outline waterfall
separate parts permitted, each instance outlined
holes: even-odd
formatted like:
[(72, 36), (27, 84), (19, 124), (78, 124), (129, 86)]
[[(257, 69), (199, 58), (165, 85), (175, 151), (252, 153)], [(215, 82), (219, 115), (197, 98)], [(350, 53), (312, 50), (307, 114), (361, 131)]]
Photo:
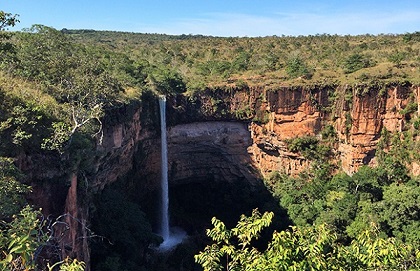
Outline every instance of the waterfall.
[(161, 209), (160, 234), (164, 240), (159, 249), (162, 251), (166, 251), (171, 249), (183, 241), (186, 236), (186, 232), (179, 228), (170, 228), (169, 223), (169, 198), (168, 171), (168, 166), (167, 143), (166, 118), (166, 97), (162, 95), (159, 98), (160, 115), (161, 127)]
[(159, 101), (160, 112), (161, 130), (161, 222), (160, 234), (166, 242), (170, 237), (169, 220), (169, 211), (168, 213), (169, 205), (168, 180), (168, 168), (167, 145), (166, 118), (166, 96), (160, 96)]

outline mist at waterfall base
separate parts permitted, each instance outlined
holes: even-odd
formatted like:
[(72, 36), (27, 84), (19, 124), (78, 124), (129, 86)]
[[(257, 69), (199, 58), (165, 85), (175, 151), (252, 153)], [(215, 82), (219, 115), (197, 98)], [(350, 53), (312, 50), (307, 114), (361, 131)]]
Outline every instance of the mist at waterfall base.
[(161, 199), (160, 222), (160, 226), (159, 233), (162, 237), (164, 241), (159, 247), (158, 249), (162, 251), (170, 250), (172, 248), (181, 243), (186, 236), (186, 232), (179, 228), (173, 227), (172, 229), (169, 224), (169, 195), (168, 172), (167, 142), (166, 121), (166, 96), (160, 96), (159, 99), (160, 116), (161, 128)]

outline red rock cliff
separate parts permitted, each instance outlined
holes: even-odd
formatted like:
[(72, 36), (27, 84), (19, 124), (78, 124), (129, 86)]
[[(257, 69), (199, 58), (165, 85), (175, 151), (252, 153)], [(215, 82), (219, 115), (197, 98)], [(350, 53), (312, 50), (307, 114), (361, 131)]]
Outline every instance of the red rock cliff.
[[(264, 177), (275, 171), (280, 171), (290, 174), (296, 174), (309, 167), (311, 163), (299, 154), (288, 151), (285, 140), (306, 135), (319, 136), (322, 129), (328, 124), (334, 126), (338, 136), (336, 158), (346, 172), (353, 173), (361, 164), (375, 164), (375, 152), (382, 128), (395, 132), (406, 129), (406, 117), (400, 113), (410, 103), (417, 102), (418, 112), (413, 114), (420, 114), (420, 87), (408, 85), (395, 85), (382, 90), (367, 87), (363, 89), (345, 86), (283, 87), (274, 89), (263, 86), (244, 89), (208, 90), (190, 96), (180, 95), (168, 98), (168, 116), (169, 136), (168, 141), (174, 147), (171, 151), (173, 176), (180, 182), (195, 174), (204, 175), (206, 170), (234, 176), (243, 176), (243, 181), (258, 176), (257, 168)], [(110, 119), (104, 121), (104, 133), (103, 144), (97, 146), (97, 154), (93, 161), (93, 170), (87, 181), (90, 191), (96, 192), (122, 177), (129, 175), (137, 182), (142, 182), (140, 194), (156, 189), (160, 169), (159, 158), (160, 151), (158, 130), (154, 118), (158, 115), (157, 101), (151, 103), (147, 107), (138, 103), (110, 112)], [(80, 199), (80, 195), (87, 195), (82, 189), (77, 173), (68, 176), (69, 185), (55, 187), (44, 182), (33, 183), (34, 191), (33, 201), (43, 207), (46, 212), (65, 213), (77, 220), (68, 220), (67, 224), (76, 223), (65, 241), (68, 245), (66, 255), (77, 256), (82, 260), (89, 261), (88, 243), (77, 241), (87, 239), (86, 227), (79, 222), (88, 223), (89, 219), (85, 204), (88, 198)], [(42, 162), (49, 159), (28, 156), (20, 159), (21, 167), (27, 172), (32, 172), (30, 177), (38, 180), (53, 179), (61, 175), (59, 165), (53, 169), (46, 171), (36, 166), (34, 161)], [(207, 155), (204, 160), (199, 157), (188, 159), (180, 154), (194, 151), (194, 147)], [(212, 161), (213, 165), (193, 164), (197, 161)], [(420, 167), (413, 165), (413, 173), (420, 174)], [(212, 124), (204, 124), (184, 125), (194, 122), (212, 122)], [(242, 122), (242, 124), (233, 124), (226, 121)], [(198, 142), (205, 137), (205, 143)], [(54, 200), (59, 195), (60, 201)], [(245, 148), (238, 151), (234, 148)], [(217, 154), (224, 159), (216, 158)], [(189, 144), (189, 148), (182, 147)]]
[(265, 176), (274, 171), (280, 171), (290, 174), (296, 174), (309, 166), (309, 162), (300, 155), (288, 151), (285, 140), (308, 135), (319, 136), (322, 129), (327, 125), (333, 125), (338, 135), (338, 143), (336, 153), (337, 164), (341, 165), (343, 170), (350, 174), (356, 171), (362, 164), (375, 165), (375, 153), (382, 129), (386, 129), (391, 132), (400, 132), (407, 128), (405, 117), (400, 112), (411, 103), (415, 102), (419, 105), (419, 87), (406, 84), (383, 87), (358, 85), (354, 86), (322, 86), (300, 87), (281, 87), (274, 89), (267, 87), (254, 87), (241, 90), (233, 89), (218, 89), (205, 91), (189, 99), (200, 106), (193, 108), (189, 108), (186, 101), (179, 98), (172, 100), (172, 106), (184, 115), (189, 116), (190, 120), (177, 116), (182, 121), (203, 121), (224, 119), (249, 121), (249, 128), (253, 144), (249, 149), (255, 165)]
[[(332, 124), (338, 133), (339, 142), (338, 149), (339, 161), (343, 170), (351, 174), (357, 170), (360, 165), (367, 164), (374, 164), (375, 160), (374, 155), (382, 128), (384, 128), (391, 132), (400, 132), (407, 128), (405, 118), (400, 112), (410, 103), (410, 96), (415, 93), (418, 104), (418, 87), (404, 87), (400, 86), (388, 87), (383, 94), (378, 89), (370, 89), (364, 94), (358, 94), (356, 90), (352, 89), (351, 98), (346, 101), (339, 95), (346, 95), (347, 86), (339, 86), (335, 91), (338, 95), (337, 99), (332, 103), (325, 99), (325, 91), (321, 90), (313, 93), (299, 89), (292, 94), (277, 95), (270, 99), (270, 120), (268, 124), (260, 125), (255, 125), (253, 130), (257, 136), (252, 137), (257, 140), (271, 138), (270, 142), (280, 141), (289, 138), (307, 135), (318, 135), (323, 125)], [(260, 151), (256, 148), (255, 153), (263, 172), (280, 169), (286, 166), (286, 172), (295, 173), (308, 165), (299, 158), (294, 158), (284, 152), (290, 161), (286, 162), (278, 160), (277, 165), (272, 163), (272, 157), (259, 158)], [(333, 108), (332, 112), (324, 113), (321, 108), (326, 106)], [(268, 136), (261, 135), (261, 127), (269, 131)]]

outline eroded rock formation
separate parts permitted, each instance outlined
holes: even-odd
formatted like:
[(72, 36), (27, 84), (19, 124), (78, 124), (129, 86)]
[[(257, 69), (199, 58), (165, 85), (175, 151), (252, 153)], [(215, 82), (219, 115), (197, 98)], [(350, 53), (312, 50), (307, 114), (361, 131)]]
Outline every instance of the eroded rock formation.
[[(332, 125), (337, 133), (338, 140), (335, 158), (345, 171), (351, 174), (363, 164), (374, 165), (376, 148), (383, 127), (392, 132), (406, 129), (407, 116), (400, 113), (410, 103), (417, 102), (420, 115), (420, 88), (408, 85), (389, 86), (384, 89), (365, 87), (364, 91), (346, 86), (285, 87), (274, 89), (262, 86), (242, 89), (223, 89), (207, 90), (190, 96), (180, 95), (168, 97), (168, 111), (169, 177), (174, 196), (180, 198), (174, 202), (179, 206), (192, 203), (182, 202), (188, 192), (206, 194), (212, 185), (218, 189), (225, 184), (233, 184), (229, 193), (220, 197), (231, 198), (235, 188), (245, 183), (248, 189), (240, 192), (247, 198), (253, 198), (252, 189), (261, 184), (261, 178), (275, 171), (280, 171), (294, 175), (310, 167), (310, 162), (298, 153), (289, 152), (285, 140), (306, 135), (319, 136), (325, 125)], [(19, 160), (22, 168), (35, 180), (33, 201), (44, 208), (45, 212), (67, 212), (80, 221), (89, 221), (88, 213), (82, 210), (89, 198), (80, 199), (80, 194), (86, 197), (86, 191), (97, 193), (106, 186), (122, 179), (128, 180), (128, 189), (135, 189), (140, 198), (159, 189), (160, 153), (157, 100), (150, 99), (146, 104), (134, 103), (110, 112), (105, 118), (103, 143), (97, 146), (96, 156), (92, 158), (93, 169), (81, 179), (77, 177), (77, 168), (73, 169), (76, 175), (64, 176), (57, 173), (61, 166), (54, 167), (55, 173), (40, 170), (36, 165), (47, 159), (41, 159), (35, 163), (30, 155)], [(87, 232), (78, 224), (78, 232), (71, 232), (71, 238), (65, 242), (72, 245), (69, 251), (87, 261), (88, 256), (87, 243), (74, 241), (86, 239)], [(71, 180), (64, 184), (45, 185), (58, 176)], [(200, 198), (196, 202), (217, 200), (212, 195), (207, 198)], [(416, 174), (420, 172), (418, 164), (413, 164), (412, 172)], [(190, 227), (192, 223), (177, 221), (181, 226)], [(201, 205), (197, 207), (210, 209), (217, 207)], [(256, 188), (254, 193), (260, 193), (262, 189)], [(78, 182), (84, 182), (83, 191)]]
[(336, 153), (336, 160), (347, 173), (352, 174), (363, 164), (370, 165), (375, 165), (375, 153), (382, 129), (386, 129), (390, 132), (400, 132), (406, 129), (406, 116), (402, 112), (409, 104), (415, 102), (419, 104), (419, 87), (406, 84), (379, 87), (375, 86), (342, 86), (284, 87), (276, 89), (271, 89), (263, 87), (256, 87), (243, 90), (208, 90), (192, 98), (184, 99), (178, 97), (173, 100), (173, 108), (182, 117), (177, 116), (175, 122), (184, 122), (188, 116), (194, 121), (219, 119), (232, 120), (238, 119), (250, 124), (249, 128), (251, 133), (252, 146), (249, 150), (253, 163), (257, 165), (258, 170), (265, 176), (274, 171), (280, 171), (290, 174), (296, 174), (309, 167), (309, 162), (297, 153), (292, 153), (287, 150), (285, 140), (305, 136), (319, 136), (323, 128), (327, 125), (332, 125), (337, 132), (338, 142)]

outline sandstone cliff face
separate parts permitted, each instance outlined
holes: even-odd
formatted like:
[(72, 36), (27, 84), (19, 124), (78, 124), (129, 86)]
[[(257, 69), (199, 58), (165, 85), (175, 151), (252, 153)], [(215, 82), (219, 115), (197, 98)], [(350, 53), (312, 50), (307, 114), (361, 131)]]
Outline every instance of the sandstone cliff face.
[(248, 150), (252, 143), (251, 136), (246, 123), (234, 122), (223, 122), (216, 121), (212, 122), (198, 122), (186, 124), (182, 124), (169, 128), (168, 133), (168, 154), (170, 163), (169, 167), (170, 169), (169, 176), (173, 185), (180, 184), (193, 180), (201, 180), (212, 174), (214, 180), (229, 182), (235, 181), (238, 179), (243, 179), (248, 183), (254, 183), (260, 176)]
[(77, 175), (73, 173), (70, 177), (70, 186), (68, 190), (65, 206), (64, 214), (62, 217), (61, 223), (55, 227), (55, 233), (56, 237), (59, 241), (61, 256), (64, 260), (67, 257), (81, 259), (83, 258), (88, 267), (90, 264), (90, 252), (88, 242), (90, 233), (87, 229), (88, 223), (88, 209), (83, 207), (83, 205), (78, 198), (78, 180)]
[[(178, 95), (168, 98), (168, 125), (169, 173), (170, 185), (184, 187), (192, 182), (204, 185), (209, 181), (230, 183), (237, 179), (252, 186), (257, 184), (259, 179), (275, 171), (280, 171), (294, 175), (310, 167), (310, 162), (297, 153), (289, 152), (285, 140), (306, 135), (319, 136), (322, 129), (328, 124), (334, 126), (338, 136), (336, 158), (346, 172), (353, 173), (363, 164), (374, 165), (375, 153), (381, 130), (385, 128), (390, 131), (403, 131), (406, 127), (406, 118), (399, 113), (413, 100), (418, 104), (418, 114), (420, 114), (420, 87), (406, 86), (389, 87), (384, 91), (370, 89), (362, 94), (346, 86), (300, 87), (271, 89), (261, 86), (247, 89), (207, 90), (191, 96)], [(92, 158), (93, 170), (84, 179), (78, 178), (77, 168), (68, 176), (61, 176), (59, 160), (27, 156), (19, 159), (20, 167), (31, 174), (30, 179), (35, 179), (33, 201), (42, 207), (46, 213), (67, 213), (78, 221), (88, 224), (89, 216), (85, 206), (89, 200), (85, 191), (100, 192), (104, 187), (123, 178), (129, 178), (140, 198), (157, 190), (159, 186), (160, 166), (160, 153), (158, 111), (157, 99), (146, 104), (134, 103), (110, 112), (104, 121), (104, 132), (103, 143), (97, 146), (96, 157)], [(86, 240), (88, 233), (84, 225), (76, 224), (77, 231), (70, 233), (70, 238), (66, 240), (68, 255), (76, 255), (87, 262), (89, 257), (88, 243), (75, 240)], [(45, 183), (58, 177), (69, 180), (64, 184)], [(36, 166), (44, 162), (51, 165), (48, 171)], [(420, 174), (419, 165), (413, 164), (412, 171), (416, 174)], [(331, 97), (332, 92), (337, 93), (337, 97)]]
[[(343, 110), (336, 121), (335, 126), (339, 132), (339, 136), (340, 142), (339, 146), (340, 158), (343, 169), (351, 174), (357, 170), (359, 166), (364, 164), (375, 165), (375, 153), (382, 129), (385, 129), (391, 132), (401, 132), (405, 129), (406, 122), (405, 117), (400, 113), (408, 104), (410, 95), (416, 92), (416, 88), (396, 86), (387, 89), (385, 93), (381, 95), (378, 90), (373, 90), (362, 96), (353, 93), (352, 107), (347, 111)], [(346, 118), (349, 118), (350, 126), (346, 125)]]
[[(306, 91), (306, 99), (301, 99), (297, 110), (275, 110), (269, 124), (264, 126), (269, 130), (274, 132), (278, 140), (306, 135), (318, 135), (323, 126), (327, 124), (333, 125), (338, 133), (338, 159), (343, 170), (350, 174), (356, 171), (362, 165), (375, 165), (374, 157), (382, 129), (386, 129), (391, 132), (400, 132), (404, 130), (406, 122), (404, 117), (400, 112), (410, 103), (410, 95), (416, 94), (418, 103), (418, 88), (397, 86), (387, 88), (384, 93), (377, 89), (368, 89), (367, 94), (358, 94), (356, 90), (352, 90), (351, 100), (343, 101), (348, 86), (338, 86), (334, 92), (343, 95), (334, 101), (327, 102), (325, 90), (313, 93), (312, 97)], [(326, 105), (335, 109), (330, 112), (321, 112)], [(275, 101), (272, 107), (281, 102)], [(304, 169), (308, 164), (302, 163)]]
[[(345, 100), (344, 94), (349, 91), (347, 86), (339, 86), (333, 91), (339, 95), (334, 101), (328, 101), (327, 89), (320, 89), (316, 92), (297, 90), (295, 94), (284, 94), (280, 99), (278, 95), (272, 97), (268, 96), (271, 116), (269, 124), (260, 125), (271, 133), (263, 138), (270, 139), (270, 143), (276, 145), (276, 140), (280, 142), (285, 139), (307, 135), (318, 135), (324, 125), (333, 125), (338, 133), (338, 160), (343, 170), (350, 174), (356, 171), (362, 165), (375, 165), (374, 157), (381, 131), (384, 128), (391, 132), (400, 132), (404, 130), (406, 122), (400, 112), (410, 103), (410, 95), (416, 94), (418, 103), (418, 88), (397, 86), (387, 88), (384, 93), (377, 89), (368, 89), (366, 94), (358, 94), (356, 90), (350, 90), (352, 99)], [(278, 170), (286, 166), (285, 171), (292, 174), (297, 173), (308, 166), (307, 161), (302, 162), (300, 157), (294, 157), (284, 151), (283, 147), (282, 155), (288, 157), (289, 161), (284, 165), (278, 161), (276, 166), (269, 162), (267, 167)], [(323, 112), (324, 107), (334, 108), (331, 112)], [(261, 165), (263, 173), (266, 162), (262, 161)], [(257, 125), (254, 131), (262, 129)]]
[(356, 171), (363, 164), (374, 165), (376, 148), (382, 129), (386, 129), (391, 132), (400, 132), (407, 128), (405, 117), (400, 112), (413, 100), (419, 104), (419, 87), (395, 85), (382, 89), (366, 86), (357, 87), (342, 86), (298, 87), (271, 89), (264, 87), (257, 87), (241, 90), (209, 90), (187, 99), (180, 97), (173, 98), (171, 106), (174, 110), (174, 125), (179, 122), (222, 119), (227, 120), (241, 120), (250, 124), (249, 127), (252, 143), (248, 150), (251, 155), (253, 165), (265, 176), (274, 171), (281, 171), (290, 174), (296, 174), (309, 167), (310, 162), (299, 155), (288, 151), (284, 140), (308, 135), (319, 136), (322, 129), (327, 125), (333, 125), (338, 135), (338, 142), (336, 156), (337, 164), (341, 164), (343, 170), (350, 174)]
[[(253, 123), (251, 126), (252, 137), (254, 142), (252, 150), (253, 158), (257, 162), (262, 173), (266, 177), (272, 172), (279, 171), (287, 174), (294, 175), (309, 167), (310, 163), (300, 155), (288, 151), (285, 140), (298, 137), (318, 134), (326, 117), (324, 112), (320, 110), (323, 106), (327, 106), (328, 99), (327, 94), (328, 89), (319, 89), (315, 91), (307, 90), (303, 88), (282, 88), (282, 89), (267, 91), (265, 95), (267, 102), (265, 113), (268, 117), (267, 123)], [(257, 112), (265, 108), (260, 108)]]
[[(153, 112), (145, 112), (145, 107), (140, 105), (134, 106), (131, 105), (109, 113), (112, 114), (113, 120), (104, 123), (104, 135), (102, 144), (98, 144), (97, 149), (98, 155), (94, 162), (95, 166), (95, 174), (90, 186), (96, 191), (100, 191), (107, 185), (113, 182), (138, 166), (151, 167), (157, 166), (158, 160), (149, 157), (148, 152), (157, 152), (161, 150), (153, 151), (154, 146), (158, 144), (158, 130), (153, 128), (151, 121), (148, 116), (151, 118), (159, 112), (156, 106), (149, 109)], [(148, 158), (148, 163), (136, 160), (137, 155), (140, 151), (146, 153), (144, 156)], [(157, 156), (152, 154), (152, 157)], [(147, 116), (142, 118), (143, 115)]]

